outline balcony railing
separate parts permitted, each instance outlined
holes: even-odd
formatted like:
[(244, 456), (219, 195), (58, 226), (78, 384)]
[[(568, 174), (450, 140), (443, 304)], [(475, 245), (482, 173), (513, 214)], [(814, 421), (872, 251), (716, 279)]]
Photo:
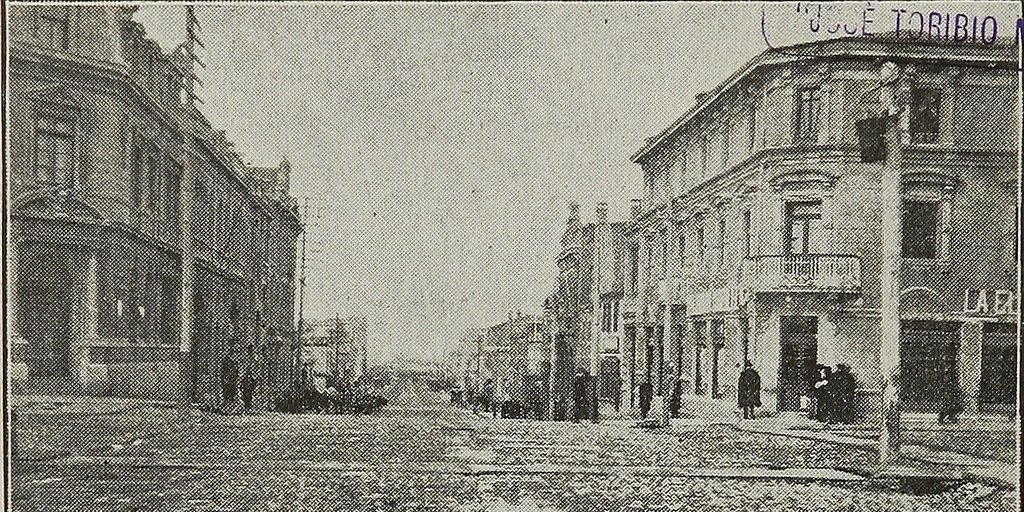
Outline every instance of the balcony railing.
[(807, 254), (760, 256), (746, 259), (744, 263), (743, 282), (744, 288), (751, 293), (782, 292), (819, 292), (858, 293), (861, 287), (860, 257), (849, 255)]

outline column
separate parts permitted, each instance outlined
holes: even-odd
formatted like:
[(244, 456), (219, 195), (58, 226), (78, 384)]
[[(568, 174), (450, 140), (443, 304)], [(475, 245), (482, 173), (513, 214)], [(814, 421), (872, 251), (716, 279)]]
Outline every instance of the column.
[(958, 379), (963, 395), (964, 415), (975, 415), (979, 413), (979, 396), (981, 376), (982, 337), (983, 323), (978, 320), (970, 319), (961, 326), (958, 359)]
[(84, 270), (83, 293), (75, 323), (78, 327), (76, 335), (72, 337), (72, 344), (70, 348), (70, 372), (72, 384), (84, 389), (88, 384), (88, 351), (89, 345), (98, 339), (98, 262), (97, 251), (89, 248), (86, 266)]
[(178, 356), (179, 382), (179, 405), (185, 406), (191, 403), (192, 381), (194, 373), (192, 353), (193, 348), (192, 325), (194, 310), (193, 302), (195, 283), (194, 261), (195, 257), (192, 242), (192, 212), (193, 194), (197, 173), (198, 158), (190, 144), (183, 145), (184, 161), (179, 203), (181, 210), (179, 214), (180, 224), (181, 267), (179, 347)]

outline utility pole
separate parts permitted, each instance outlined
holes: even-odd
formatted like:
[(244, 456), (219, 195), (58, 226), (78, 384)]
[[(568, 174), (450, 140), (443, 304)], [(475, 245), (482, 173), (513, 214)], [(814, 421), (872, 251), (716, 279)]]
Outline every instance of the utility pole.
[(340, 374), (340, 358), (341, 332), (339, 313), (336, 313), (333, 337), (334, 337), (334, 379), (337, 386)]
[(881, 184), (882, 217), (881, 234), (882, 255), (881, 262), (881, 321), (880, 368), (884, 384), (882, 402), (882, 421), (879, 447), (880, 469), (885, 470), (900, 453), (900, 331), (900, 288), (899, 275), (901, 264), (901, 213), (902, 205), (901, 180), (906, 112), (906, 83), (902, 70), (896, 63), (886, 62), (879, 72), (882, 104), (885, 110), (885, 140), (886, 156), (882, 167)]
[(303, 312), (306, 272), (306, 246), (308, 226), (308, 197), (305, 197), (303, 203), (302, 217), (300, 222), (301, 230), (301, 258), (299, 280), (299, 296), (298, 319), (298, 326), (293, 355), (293, 383), (299, 374), (296, 370), (301, 361), (301, 355), (302, 339), (304, 332), (304, 319)]

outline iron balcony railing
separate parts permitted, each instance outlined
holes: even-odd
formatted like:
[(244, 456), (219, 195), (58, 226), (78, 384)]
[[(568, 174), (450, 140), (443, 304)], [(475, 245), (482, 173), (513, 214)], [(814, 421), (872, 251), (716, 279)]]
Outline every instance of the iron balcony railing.
[(861, 270), (859, 257), (851, 255), (810, 254), (757, 256), (744, 260), (743, 287), (751, 293), (808, 291), (809, 292), (829, 292), (858, 293), (861, 288)]

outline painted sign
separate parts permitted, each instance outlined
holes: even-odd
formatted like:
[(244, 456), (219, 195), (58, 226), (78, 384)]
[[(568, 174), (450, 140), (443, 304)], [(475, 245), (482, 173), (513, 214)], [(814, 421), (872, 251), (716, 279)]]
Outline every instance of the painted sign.
[(1008, 290), (980, 290), (966, 289), (964, 301), (964, 313), (968, 315), (1008, 315), (1016, 313), (1016, 294)]

